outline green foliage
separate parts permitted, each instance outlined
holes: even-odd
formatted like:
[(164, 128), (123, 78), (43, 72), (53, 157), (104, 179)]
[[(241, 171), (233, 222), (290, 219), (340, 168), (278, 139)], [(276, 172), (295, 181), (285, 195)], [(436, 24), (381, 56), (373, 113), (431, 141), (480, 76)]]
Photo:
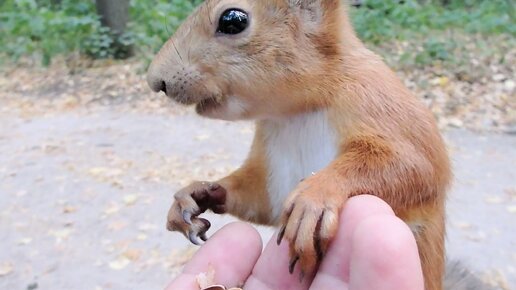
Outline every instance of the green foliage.
[(145, 51), (149, 50), (154, 51), (158, 50), (161, 46), (172, 34), (181, 23), (202, 0), (161, 0), (157, 1), (141, 0), (131, 0), (130, 10), (131, 18), (130, 29), (134, 34), (141, 49)]
[(100, 24), (94, 10), (93, 1), (84, 1), (78, 4), (72, 4), (73, 1), (63, 1), (63, 9), (56, 9), (47, 1), (23, 0), (5, 0), (0, 7), (0, 34), (2, 38), (0, 45), (0, 53), (4, 53), (16, 59), (22, 56), (39, 53), (46, 65), (52, 56), (80, 49), (82, 41), (87, 37), (98, 32)]
[(440, 31), (452, 29), (463, 30), (468, 33), (498, 34), (505, 33), (516, 35), (516, 23), (513, 0), (450, 0), (446, 1), (440, 0), (406, 0), (402, 1), (386, 0), (365, 0), (361, 7), (353, 11), (353, 20), (358, 33), (362, 39), (376, 44), (390, 40), (403, 40), (411, 37), (415, 34), (427, 34), (433, 31)]
[[(57, 1), (45, 0), (5, 0), (0, 2), (0, 54), (7, 55), (15, 60), (22, 56), (36, 56), (41, 57), (43, 63), (48, 64), (53, 56), (78, 51), (92, 56), (96, 58), (121, 57), (129, 52), (123, 48), (133, 45), (142, 51), (155, 50), (164, 42), (183, 20), (200, 1), (180, 0), (131, 0), (130, 5), (131, 22), (127, 32), (120, 36), (116, 36), (107, 29), (101, 26), (93, 1), (62, 0), (60, 5), (53, 4)], [(120, 44), (114, 47), (113, 43)]]
[[(136, 48), (136, 53), (145, 55), (155, 52), (173, 32), (183, 20), (202, 0), (130, 0), (130, 22), (127, 32), (117, 37), (101, 25), (92, 0), (83, 1), (71, 0), (1, 0), (0, 5), (0, 54), (16, 60), (23, 56), (35, 56), (40, 58), (44, 64), (48, 64), (53, 56), (77, 51), (97, 58), (122, 57), (130, 52), (122, 48), (132, 46)], [(377, 45), (394, 41), (412, 41), (418, 37), (454, 30), (470, 33), (516, 35), (516, 29), (513, 0), (363, 0), (364, 4), (359, 9), (351, 8), (353, 21), (360, 37), (370, 44)], [(450, 57), (450, 51), (456, 49), (456, 44), (447, 40), (432, 37), (419, 43), (423, 50), (418, 50), (404, 57), (423, 65), (437, 61), (447, 61)]]

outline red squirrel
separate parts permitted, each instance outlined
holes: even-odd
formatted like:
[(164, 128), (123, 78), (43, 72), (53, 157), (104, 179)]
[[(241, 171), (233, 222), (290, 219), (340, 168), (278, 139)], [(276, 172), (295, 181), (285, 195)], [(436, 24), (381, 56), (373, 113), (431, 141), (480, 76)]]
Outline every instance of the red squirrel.
[(444, 273), (445, 197), (451, 178), (448, 155), (432, 114), (404, 85), (382, 59), (365, 47), (356, 35), (348, 17), (347, 6), (339, 0), (206, 0), (185, 21), (157, 54), (148, 71), (148, 83), (155, 92), (164, 91), (167, 96), (184, 105), (195, 105), (197, 113), (204, 117), (227, 120), (256, 120), (256, 131), (249, 155), (241, 167), (222, 179), (210, 182), (195, 182), (176, 193), (168, 215), (167, 229), (181, 232), (194, 243), (205, 240), (210, 223), (198, 216), (207, 210), (217, 213), (228, 213), (251, 222), (279, 227), (278, 241), (285, 239), (290, 243), (291, 271), (297, 264), (305, 274), (314, 271), (336, 233), (339, 212), (350, 197), (362, 194), (376, 195), (386, 201), (411, 228), (417, 240), (427, 290), (442, 290)]

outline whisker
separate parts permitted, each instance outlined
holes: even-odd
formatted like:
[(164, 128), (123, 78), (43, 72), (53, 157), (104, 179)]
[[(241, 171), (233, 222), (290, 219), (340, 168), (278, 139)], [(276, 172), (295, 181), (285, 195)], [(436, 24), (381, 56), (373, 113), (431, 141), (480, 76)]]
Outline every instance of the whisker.
[(176, 52), (179, 57), (181, 61), (182, 63), (183, 61), (183, 59), (176, 46), (173, 40), (171, 40), (172, 43)]
[(212, 2), (208, 1), (207, 6), (206, 6), (208, 11), (207, 12), (210, 23), (211, 24), (213, 24), (211, 17), (211, 12), (210, 14), (211, 9), (209, 5), (210, 5), (210, 3)]

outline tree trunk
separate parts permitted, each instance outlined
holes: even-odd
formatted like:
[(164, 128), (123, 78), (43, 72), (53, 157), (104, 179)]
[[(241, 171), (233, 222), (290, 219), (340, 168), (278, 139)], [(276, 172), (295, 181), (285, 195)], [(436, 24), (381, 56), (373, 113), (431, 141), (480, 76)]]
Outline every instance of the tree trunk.
[(125, 31), (129, 17), (129, 0), (96, 0), (97, 13), (101, 16), (101, 24), (111, 29), (111, 31), (115, 34), (121, 35)]
[(62, 2), (62, 0), (51, 0), (51, 3), (53, 7), (60, 7)]
[(133, 52), (132, 47), (121, 42), (120, 38), (124, 33), (126, 29), (129, 18), (129, 0), (96, 0), (96, 5), (97, 11), (101, 18), (101, 22), (103, 26), (109, 28), (113, 38), (113, 43), (111, 46), (114, 50), (114, 58), (124, 59), (132, 56)]

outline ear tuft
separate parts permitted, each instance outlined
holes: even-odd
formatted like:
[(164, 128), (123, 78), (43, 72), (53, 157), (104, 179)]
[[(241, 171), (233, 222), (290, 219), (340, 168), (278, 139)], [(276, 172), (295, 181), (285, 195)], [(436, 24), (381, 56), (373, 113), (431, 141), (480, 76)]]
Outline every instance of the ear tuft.
[(297, 10), (300, 15), (302, 20), (313, 23), (320, 23), (322, 20), (324, 12), (323, 6), (321, 5), (323, 0), (289, 0), (289, 7), (292, 9)]
[(290, 8), (300, 14), (302, 21), (306, 21), (312, 23), (319, 24), (328, 16), (334, 14), (338, 9), (342, 5), (341, 0), (287, 0)]

